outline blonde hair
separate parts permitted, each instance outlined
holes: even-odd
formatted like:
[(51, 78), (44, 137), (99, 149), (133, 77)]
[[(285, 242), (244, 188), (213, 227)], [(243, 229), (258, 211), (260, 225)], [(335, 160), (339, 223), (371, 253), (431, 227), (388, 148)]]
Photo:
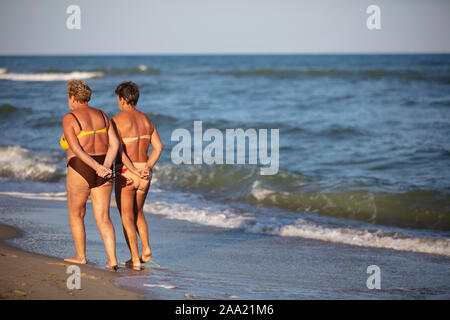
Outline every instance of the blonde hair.
[(91, 92), (92, 92), (88, 85), (82, 80), (70, 80), (67, 84), (67, 89), (69, 97), (74, 97), (76, 101), (81, 102), (87, 102), (90, 100), (91, 96)]

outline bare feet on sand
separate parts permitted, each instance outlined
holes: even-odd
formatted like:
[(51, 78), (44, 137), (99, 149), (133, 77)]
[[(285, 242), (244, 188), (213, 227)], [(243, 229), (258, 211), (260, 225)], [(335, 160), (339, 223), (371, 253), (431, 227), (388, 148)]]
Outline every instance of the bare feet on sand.
[(141, 260), (142, 263), (146, 263), (150, 261), (151, 259), (152, 253), (150, 249), (146, 250), (145, 249), (142, 253)]
[(134, 261), (131, 258), (130, 260), (122, 262), (119, 264), (135, 268), (139, 268), (139, 270), (141, 266), (141, 262), (140, 260)]
[(85, 257), (81, 257), (75, 256), (76, 257), (69, 258), (65, 258), (64, 261), (78, 264), (86, 264), (87, 262)]
[(118, 270), (118, 266), (117, 264), (115, 265), (108, 265), (110, 264), (106, 265), (106, 269), (113, 271), (117, 271)]
[(134, 263), (132, 259), (129, 260), (124, 262), (121, 262), (120, 264), (131, 268), (138, 271), (142, 270), (142, 268), (141, 261), (134, 261)]

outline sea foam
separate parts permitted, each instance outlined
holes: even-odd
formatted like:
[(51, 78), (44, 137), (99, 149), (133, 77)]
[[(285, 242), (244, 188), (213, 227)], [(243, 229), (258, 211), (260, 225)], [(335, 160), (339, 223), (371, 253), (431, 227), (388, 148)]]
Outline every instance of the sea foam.
[(101, 77), (105, 74), (102, 72), (78, 71), (74, 71), (67, 73), (13, 73), (8, 73), (6, 69), (0, 69), (0, 80), (23, 81), (61, 81), (76, 80), (89, 79), (94, 78)]
[(16, 146), (0, 146), (0, 176), (18, 180), (47, 181), (53, 181), (59, 177), (61, 173), (57, 169), (55, 165), (51, 163), (49, 159), (37, 155), (27, 149)]
[(362, 228), (330, 226), (301, 218), (287, 218), (263, 215), (252, 212), (243, 212), (239, 210), (235, 210), (229, 206), (204, 199), (201, 195), (181, 192), (165, 192), (158, 189), (158, 194), (154, 196), (151, 203), (147, 202), (144, 207), (145, 212), (161, 215), (169, 219), (182, 220), (207, 226), (230, 229), (240, 229), (245, 232), (274, 235), (284, 237), (294, 237), (365, 247), (378, 248), (450, 256), (450, 239), (445, 237), (418, 237), (397, 231), (392, 232), (387, 229), (383, 230), (374, 226), (370, 228), (362, 227)]

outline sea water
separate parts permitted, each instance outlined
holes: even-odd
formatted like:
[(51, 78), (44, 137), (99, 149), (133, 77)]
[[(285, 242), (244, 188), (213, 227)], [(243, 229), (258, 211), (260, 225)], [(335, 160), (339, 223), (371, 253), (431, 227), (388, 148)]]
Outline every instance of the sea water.
[[(65, 155), (58, 142), (62, 132), (61, 119), (69, 111), (65, 86), (68, 79), (84, 79), (93, 90), (90, 105), (103, 109), (110, 118), (119, 112), (114, 91), (119, 82), (131, 80), (140, 86), (138, 109), (146, 113), (156, 125), (165, 148), (154, 173), (150, 195), (144, 210), (148, 215), (246, 234), (315, 240), (364, 248), (375, 248), (450, 256), (450, 55), (214, 55), (210, 56), (80, 56), (0, 57), (0, 191), (3, 195), (64, 200), (66, 166)], [(183, 128), (193, 131), (195, 120), (202, 120), (203, 129), (216, 128), (223, 132), (230, 128), (279, 129), (279, 169), (276, 175), (260, 175), (260, 165), (239, 165), (173, 164), (170, 151), (176, 143), (170, 139), (174, 129)]]

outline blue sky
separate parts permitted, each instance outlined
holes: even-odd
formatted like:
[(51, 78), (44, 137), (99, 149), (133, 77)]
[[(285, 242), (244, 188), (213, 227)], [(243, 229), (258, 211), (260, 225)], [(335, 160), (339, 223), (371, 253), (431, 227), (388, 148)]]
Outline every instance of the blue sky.
[[(449, 34), (450, 30), (450, 1), (446, 0), (310, 0), (146, 0), (114, 1), (98, 0), (94, 1), (68, 0), (2, 0), (0, 4), (0, 54), (178, 54), (327, 53), (385, 53), (450, 52)], [(366, 8), (373, 3), (381, 8), (381, 30), (368, 30), (366, 26), (367, 15)], [(67, 15), (66, 8), (73, 3), (81, 8), (81, 30), (69, 30), (66, 26)]]

